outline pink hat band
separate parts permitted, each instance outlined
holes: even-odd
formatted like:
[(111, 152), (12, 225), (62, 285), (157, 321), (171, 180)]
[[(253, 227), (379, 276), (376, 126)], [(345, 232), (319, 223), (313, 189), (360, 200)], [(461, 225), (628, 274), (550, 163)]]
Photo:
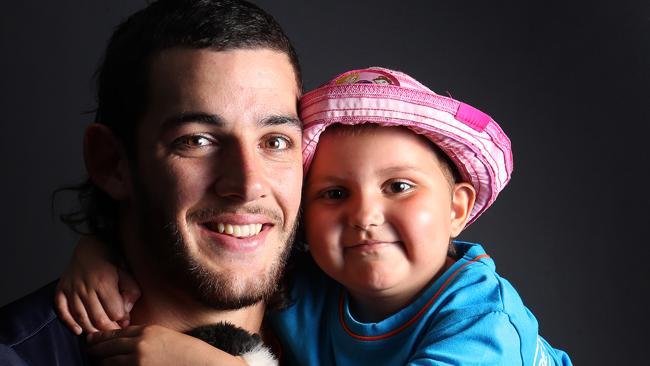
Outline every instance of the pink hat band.
[(438, 95), (406, 74), (388, 69), (374, 67), (366, 69), (349, 71), (338, 76), (326, 84), (305, 94), (300, 101), (300, 113), (304, 128), (303, 137), (303, 162), (306, 173), (315, 154), (320, 134), (329, 126), (335, 124), (355, 124), (372, 123), (384, 126), (403, 126), (427, 137), (446, 153), (455, 164), (464, 181), (472, 184), (477, 192), (476, 201), (467, 224), (472, 222), (490, 206), (510, 179), (513, 168), (511, 142), (495, 121), (486, 114), (473, 107), (453, 99)]

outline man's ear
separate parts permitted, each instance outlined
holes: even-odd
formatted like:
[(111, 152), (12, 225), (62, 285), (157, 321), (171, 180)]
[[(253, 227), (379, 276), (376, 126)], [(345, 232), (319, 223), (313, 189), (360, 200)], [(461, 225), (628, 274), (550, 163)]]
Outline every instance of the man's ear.
[(474, 205), (476, 197), (476, 192), (473, 186), (468, 183), (458, 183), (454, 185), (452, 192), (451, 215), (451, 237), (454, 238), (460, 234), (464, 228)]
[(83, 147), (85, 164), (90, 178), (94, 184), (114, 199), (118, 201), (124, 200), (128, 197), (131, 185), (127, 158), (125, 149), (121, 143), (107, 126), (97, 123), (93, 123), (87, 127), (84, 134)]

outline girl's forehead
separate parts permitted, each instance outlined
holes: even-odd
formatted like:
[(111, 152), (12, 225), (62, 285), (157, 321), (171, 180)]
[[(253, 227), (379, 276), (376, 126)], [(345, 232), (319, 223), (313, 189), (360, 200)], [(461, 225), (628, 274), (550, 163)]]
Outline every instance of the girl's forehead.
[[(429, 141), (427, 138), (414, 132), (409, 128), (401, 126), (383, 126), (371, 123), (353, 125), (345, 125), (337, 124), (329, 127), (321, 134), (320, 139), (326, 139), (344, 141), (353, 145), (357, 139), (361, 147), (367, 147), (362, 143), (373, 140), (390, 140), (402, 142), (406, 144), (411, 143), (417, 143), (417, 140)], [(320, 147), (320, 141), (316, 148)]]
[(381, 126), (374, 124), (369, 123), (360, 125), (335, 125), (325, 130), (322, 134), (316, 150), (317, 154), (319, 150), (332, 150), (334, 153), (343, 154), (350, 151), (362, 151), (383, 150), (392, 151), (396, 154), (381, 156), (376, 157), (386, 159), (392, 157), (398, 157), (404, 153), (409, 152), (413, 149), (421, 149), (433, 154), (429, 147), (432, 143), (429, 139), (422, 135), (416, 133), (406, 127), (391, 127)]
[(330, 174), (335, 173), (350, 175), (359, 175), (363, 173), (388, 173), (413, 169), (425, 173), (434, 170), (438, 161), (428, 139), (403, 127), (385, 127), (368, 124), (364, 125), (334, 127), (323, 132), (317, 147), (314, 160), (310, 167), (310, 176), (326, 171)]

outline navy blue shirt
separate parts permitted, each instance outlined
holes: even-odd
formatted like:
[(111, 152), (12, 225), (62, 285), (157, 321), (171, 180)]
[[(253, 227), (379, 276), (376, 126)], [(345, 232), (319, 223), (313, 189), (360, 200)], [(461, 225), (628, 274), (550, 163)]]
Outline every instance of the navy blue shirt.
[(0, 366), (10, 365), (15, 366), (28, 365), (32, 366), (75, 365), (83, 365), (88, 364), (82, 351), (85, 338), (77, 336), (68, 329), (58, 317), (54, 309), (54, 296), (57, 280), (32, 293), (0, 309)]

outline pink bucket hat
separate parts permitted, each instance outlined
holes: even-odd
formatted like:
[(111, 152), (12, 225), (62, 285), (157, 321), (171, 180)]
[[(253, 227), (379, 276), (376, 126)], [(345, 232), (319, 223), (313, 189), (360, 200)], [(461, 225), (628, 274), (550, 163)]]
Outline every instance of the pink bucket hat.
[(343, 73), (324, 85), (305, 94), (300, 101), (300, 115), (303, 122), (303, 157), (304, 171), (307, 172), (315, 153), (320, 134), (329, 126), (336, 123), (349, 125), (371, 123), (387, 126), (403, 126), (427, 137), (446, 153), (455, 164), (464, 181), (472, 184), (477, 192), (476, 202), (468, 221), (469, 225), (490, 206), (510, 179), (513, 165), (510, 140), (494, 120), (474, 107), (450, 98), (438, 95), (411, 77), (403, 73), (383, 68), (373, 67)]

